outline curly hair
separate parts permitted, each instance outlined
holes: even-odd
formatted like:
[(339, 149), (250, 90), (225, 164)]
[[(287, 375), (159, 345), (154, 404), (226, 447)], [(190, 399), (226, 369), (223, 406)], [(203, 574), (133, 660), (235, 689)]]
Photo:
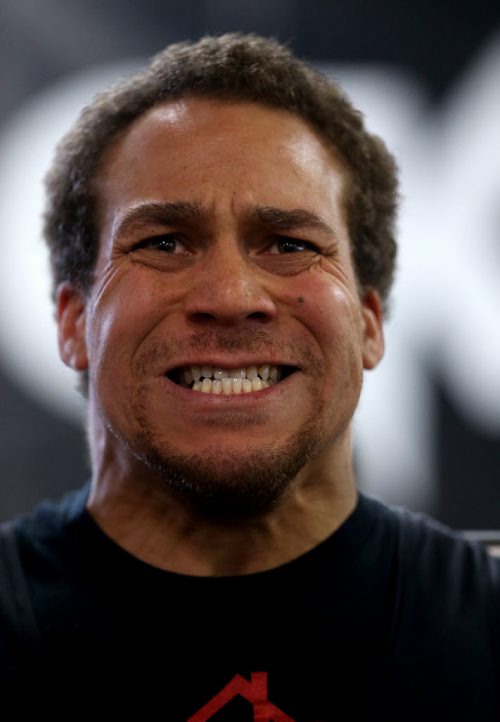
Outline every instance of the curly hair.
[(99, 240), (96, 216), (97, 201), (94, 181), (98, 175), (104, 154), (117, 135), (153, 106), (182, 97), (202, 97), (230, 102), (245, 101), (286, 110), (299, 116), (332, 144), (349, 168), (350, 176), (345, 202), (353, 262), (360, 289), (377, 289), (386, 308), (394, 272), (396, 249), (394, 231), (397, 202), (397, 171), (395, 161), (380, 138), (367, 132), (361, 115), (338, 86), (294, 56), (288, 48), (274, 40), (251, 34), (228, 33), (217, 37), (207, 36), (194, 43), (185, 42), (172, 45), (154, 57), (146, 69), (99, 94), (82, 112), (76, 124), (59, 144), (53, 165), (46, 177), (47, 199), (44, 233), (49, 249), (55, 291), (61, 281), (69, 281), (86, 293), (92, 284)]

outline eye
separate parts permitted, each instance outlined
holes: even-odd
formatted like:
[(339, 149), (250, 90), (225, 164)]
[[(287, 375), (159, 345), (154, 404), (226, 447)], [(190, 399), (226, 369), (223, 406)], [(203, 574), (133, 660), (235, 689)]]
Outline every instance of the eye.
[(179, 237), (175, 234), (161, 234), (163, 235), (154, 236), (143, 240), (134, 246), (133, 250), (150, 249), (168, 254), (173, 254), (184, 253), (186, 250)]
[(267, 252), (271, 254), (282, 254), (299, 253), (307, 251), (318, 252), (318, 248), (312, 243), (299, 239), (288, 237), (280, 237), (269, 247)]

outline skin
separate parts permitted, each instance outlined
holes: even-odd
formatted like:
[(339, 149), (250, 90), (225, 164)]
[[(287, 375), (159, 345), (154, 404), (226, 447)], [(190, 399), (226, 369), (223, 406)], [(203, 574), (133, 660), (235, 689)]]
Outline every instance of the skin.
[[(131, 554), (159, 568), (185, 574), (224, 575), (253, 573), (278, 566), (311, 549), (338, 528), (355, 509), (357, 494), (352, 466), (350, 422), (359, 397), (364, 369), (374, 368), (384, 353), (380, 296), (373, 290), (360, 292), (354, 274), (343, 202), (348, 170), (333, 148), (296, 115), (250, 103), (227, 103), (204, 99), (185, 99), (156, 107), (139, 118), (107, 151), (98, 180), (100, 247), (93, 287), (85, 297), (67, 282), (58, 289), (59, 347), (63, 361), (77, 371), (89, 370), (89, 434), (93, 474), (88, 510), (102, 530)], [(158, 457), (191, 455), (200, 471), (200, 484), (215, 471), (228, 486), (243, 475), (247, 464), (267, 466), (307, 439), (309, 457), (268, 507), (247, 516), (212, 516), (172, 490), (144, 460), (152, 447)], [(214, 397), (184, 389), (164, 377), (169, 368), (204, 362), (232, 368), (265, 361), (294, 366), (297, 372), (272, 388), (244, 396)]]

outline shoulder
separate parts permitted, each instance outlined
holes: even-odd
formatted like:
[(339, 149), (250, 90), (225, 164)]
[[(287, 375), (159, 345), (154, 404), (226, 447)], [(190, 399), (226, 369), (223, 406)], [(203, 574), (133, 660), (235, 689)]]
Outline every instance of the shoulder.
[(494, 571), (499, 568), (500, 561), (488, 553), (488, 548), (477, 539), (472, 538), (464, 532), (452, 529), (425, 513), (413, 511), (400, 506), (387, 505), (376, 499), (365, 495), (365, 503), (369, 504), (379, 520), (392, 530), (396, 537), (398, 549), (402, 561), (413, 566), (425, 561), (432, 567), (444, 564), (448, 570), (455, 563), (462, 567), (482, 567), (485, 563)]
[(500, 671), (500, 560), (490, 555), (481, 543), (470, 539), (460, 532), (449, 528), (425, 514), (385, 505), (369, 498), (369, 503), (379, 521), (379, 548), (385, 548), (391, 568), (389, 587), (388, 635), (385, 642), (387, 653), (380, 670), (380, 687), (399, 710), (404, 709), (400, 717), (406, 719), (452, 718), (457, 719), (494, 719), (497, 706), (498, 675)]
[(447, 636), (451, 648), (461, 640), (467, 640), (467, 645), (484, 637), (485, 647), (496, 639), (500, 645), (500, 559), (491, 555), (481, 542), (469, 539), (464, 533), (449, 528), (426, 514), (413, 512), (400, 507), (385, 507), (385, 513), (392, 521), (396, 530), (396, 556), (395, 565), (399, 581), (400, 623), (404, 625), (405, 618), (414, 631), (420, 629), (423, 638), (431, 628), (438, 637)]
[(89, 490), (89, 482), (82, 487), (69, 491), (59, 499), (55, 500), (48, 499), (42, 501), (31, 511), (17, 516), (9, 522), (0, 525), (0, 529), (11, 529), (16, 537), (48, 538), (60, 532), (62, 528), (80, 515), (84, 509)]
[(495, 593), (500, 601), (500, 559), (490, 554), (488, 548), (478, 540), (471, 539), (464, 532), (452, 529), (424, 513), (419, 513), (400, 507), (387, 507), (387, 513), (393, 518), (397, 529), (398, 549), (401, 561), (410, 573), (418, 571), (418, 578), (449, 589), (457, 588), (462, 584), (468, 584), (477, 589), (481, 589), (485, 592)]
[(88, 484), (80, 489), (68, 493), (58, 501), (42, 501), (32, 512), (20, 515), (8, 522), (0, 523), (0, 680), (16, 674), (37, 652), (40, 642), (39, 629), (35, 612), (37, 607), (52, 603), (54, 592), (69, 569), (68, 560), (69, 547), (67, 531), (82, 515), (88, 493)]
[(68, 531), (77, 523), (85, 509), (86, 500), (88, 496), (89, 485), (85, 484), (81, 488), (68, 492), (60, 500), (45, 500), (39, 503), (31, 512), (19, 515), (7, 523), (0, 524), (0, 534), (4, 539), (4, 543), (11, 548), (12, 554), (16, 555), (19, 568), (23, 570), (23, 574), (29, 577), (57, 563), (58, 559), (65, 556), (64, 552), (68, 546)]
[(379, 529), (378, 536), (372, 537), (378, 540), (379, 553), (389, 557), (392, 568), (392, 578), (397, 588), (399, 608), (417, 619), (421, 617), (448, 620), (461, 618), (465, 624), (468, 619), (472, 625), (476, 624), (480, 615), (496, 630), (496, 637), (500, 639), (500, 558), (492, 556), (481, 542), (469, 539), (464, 533), (451, 529), (424, 513), (419, 513), (400, 507), (386, 505), (368, 496), (368, 503), (377, 522), (374, 527)]

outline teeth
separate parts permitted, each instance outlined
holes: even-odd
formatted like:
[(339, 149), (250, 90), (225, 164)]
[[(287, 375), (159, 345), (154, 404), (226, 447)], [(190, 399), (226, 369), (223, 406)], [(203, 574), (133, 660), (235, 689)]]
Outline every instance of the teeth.
[(263, 381), (267, 381), (269, 377), (270, 371), (270, 366), (266, 364), (267, 365), (263, 365), (258, 368), (258, 374), (261, 378)]
[(248, 379), (252, 380), (256, 379), (258, 375), (257, 368), (256, 366), (252, 366), (248, 368), (246, 375)]
[(230, 395), (262, 390), (278, 382), (281, 378), (281, 368), (268, 364), (263, 364), (259, 366), (251, 366), (244, 368), (225, 369), (206, 365), (185, 367), (179, 375), (180, 384), (197, 392)]
[(247, 378), (242, 380), (242, 390), (244, 393), (248, 393), (252, 391), (252, 381)]

